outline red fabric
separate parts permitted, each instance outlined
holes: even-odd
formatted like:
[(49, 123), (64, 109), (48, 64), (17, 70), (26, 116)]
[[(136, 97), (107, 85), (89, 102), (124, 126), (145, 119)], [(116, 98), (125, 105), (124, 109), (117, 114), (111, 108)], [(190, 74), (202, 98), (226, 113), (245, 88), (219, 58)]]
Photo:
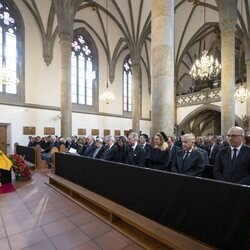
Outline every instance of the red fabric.
[(0, 185), (0, 194), (2, 194), (10, 192), (14, 192), (15, 190), (15, 189), (12, 184), (13, 183), (9, 183), (5, 184), (4, 183), (1, 187)]

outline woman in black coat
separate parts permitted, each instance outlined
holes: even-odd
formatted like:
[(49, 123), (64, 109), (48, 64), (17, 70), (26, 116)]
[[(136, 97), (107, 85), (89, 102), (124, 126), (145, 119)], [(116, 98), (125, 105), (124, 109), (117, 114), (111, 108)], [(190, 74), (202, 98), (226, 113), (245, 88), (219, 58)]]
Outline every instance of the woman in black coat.
[(168, 145), (165, 141), (163, 137), (160, 133), (156, 133), (156, 134), (153, 139), (151, 152), (150, 159), (150, 167), (154, 169), (161, 170), (166, 170), (169, 157), (169, 154)]

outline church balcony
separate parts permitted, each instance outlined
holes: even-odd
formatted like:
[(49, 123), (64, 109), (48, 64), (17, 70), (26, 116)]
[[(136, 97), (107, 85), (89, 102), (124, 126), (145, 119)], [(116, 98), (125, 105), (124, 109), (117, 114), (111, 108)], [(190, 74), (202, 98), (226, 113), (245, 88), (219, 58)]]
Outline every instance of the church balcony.
[[(204, 104), (216, 102), (220, 102), (221, 100), (221, 88), (219, 87), (215, 88), (205, 88), (200, 91), (196, 92), (182, 94), (178, 94), (176, 98), (176, 101), (177, 107), (192, 106), (190, 105)], [(241, 85), (242, 84), (238, 83), (236, 85), (236, 89), (238, 89)], [(242, 85), (246, 87), (246, 83), (245, 83)]]

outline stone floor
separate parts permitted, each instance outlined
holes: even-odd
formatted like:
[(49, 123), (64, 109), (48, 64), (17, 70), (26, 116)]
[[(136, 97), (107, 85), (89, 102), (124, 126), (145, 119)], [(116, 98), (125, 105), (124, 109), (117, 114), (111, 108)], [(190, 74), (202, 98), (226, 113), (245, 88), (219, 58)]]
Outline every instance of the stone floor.
[(34, 173), (31, 181), (23, 182), (13, 182), (17, 192), (8, 193), (0, 195), (0, 250), (18, 249), (37, 250), (46, 250), (57, 249), (61, 250), (72, 249), (78, 249), (95, 250), (99, 249), (116, 250), (120, 249), (129, 250), (138, 250), (143, 248), (108, 225), (89, 212), (85, 210), (50, 187), (44, 183), (48, 180), (45, 173)]

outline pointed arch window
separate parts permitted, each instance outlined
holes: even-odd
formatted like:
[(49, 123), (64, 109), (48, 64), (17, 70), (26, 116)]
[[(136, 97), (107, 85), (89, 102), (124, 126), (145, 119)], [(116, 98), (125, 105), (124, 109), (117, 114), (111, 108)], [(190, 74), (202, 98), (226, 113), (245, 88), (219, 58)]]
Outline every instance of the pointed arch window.
[[(1, 81), (3, 81), (3, 77), (4, 77), (12, 81), (12, 79), (16, 83), (18, 78), (17, 73), (18, 58), (17, 47), (17, 36), (18, 30), (16, 20), (13, 13), (11, 11), (5, 1), (0, 1), (0, 69), (5, 68), (5, 71), (2, 71)], [(2, 84), (2, 82), (0, 84), (0, 92), (10, 94), (17, 94), (17, 85), (15, 84)], [(5, 76), (5, 72), (7, 75)]]
[(132, 112), (132, 91), (133, 87), (132, 82), (132, 73), (131, 60), (130, 56), (127, 56), (124, 61), (123, 66), (123, 110), (126, 112)]
[(87, 39), (82, 34), (78, 34), (74, 36), (72, 44), (71, 67), (71, 75), (72, 99), (72, 103), (90, 106), (93, 106), (94, 98), (94, 87), (96, 80), (96, 71), (95, 58), (92, 52), (92, 49)]

